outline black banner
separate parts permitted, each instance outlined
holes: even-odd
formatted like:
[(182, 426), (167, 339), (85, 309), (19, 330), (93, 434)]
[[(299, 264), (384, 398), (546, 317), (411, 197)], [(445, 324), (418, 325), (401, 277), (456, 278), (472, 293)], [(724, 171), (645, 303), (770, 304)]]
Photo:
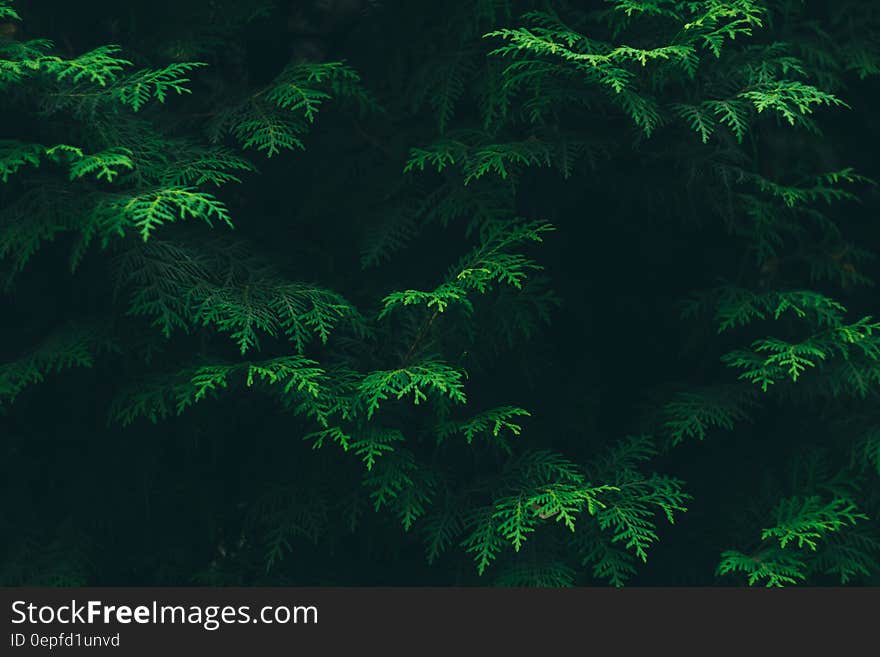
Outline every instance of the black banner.
[(880, 613), (880, 589), (637, 589), (614, 589), (294, 588), (77, 588), (61, 589), (1, 588), (5, 634), (2, 641), (4, 655), (51, 654), (175, 655), (180, 654), (244, 655), (259, 654), (340, 654), (354, 650), (368, 654), (547, 654), (548, 649), (574, 649), (579, 654), (612, 650), (616, 654), (699, 652), (705, 654), (747, 649), (750, 654), (769, 654), (770, 649), (785, 654), (877, 654), (876, 630)]

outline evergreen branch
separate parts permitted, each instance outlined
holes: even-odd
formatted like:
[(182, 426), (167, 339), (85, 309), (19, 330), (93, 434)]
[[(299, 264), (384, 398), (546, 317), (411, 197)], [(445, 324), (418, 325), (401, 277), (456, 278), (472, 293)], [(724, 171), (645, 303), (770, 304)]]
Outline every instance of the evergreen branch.
[(441, 511), (428, 516), (423, 523), (423, 531), (425, 535), (426, 549), (426, 558), (429, 565), (433, 564), (445, 550), (453, 544), (458, 536), (463, 532), (464, 526), (461, 510), (459, 506), (448, 503), (443, 506)]
[(721, 556), (721, 560), (717, 569), (717, 574), (722, 576), (733, 573), (742, 573), (747, 575), (747, 582), (751, 586), (765, 579), (767, 587), (780, 587), (790, 584), (797, 584), (806, 578), (804, 573), (805, 565), (804, 561), (797, 556), (779, 549), (768, 549), (751, 556), (735, 550), (724, 551)]
[(475, 562), (478, 574), (483, 575), (485, 571), (495, 560), (502, 547), (502, 537), (498, 529), (493, 515), (494, 511), (492, 507), (475, 510), (465, 521), (465, 528), (469, 533), (461, 543), (467, 553), (472, 554)]
[(739, 93), (737, 97), (750, 101), (754, 106), (758, 113), (768, 110), (778, 112), (790, 125), (795, 125), (801, 116), (811, 114), (816, 106), (838, 106), (849, 107), (846, 103), (832, 94), (824, 92), (813, 86), (796, 81), (776, 81), (757, 86), (753, 88)]
[(163, 185), (172, 186), (198, 186), (210, 183), (217, 187), (230, 182), (241, 183), (238, 172), (253, 172), (257, 169), (247, 160), (235, 154), (232, 150), (221, 147), (206, 148), (193, 144), (176, 144), (174, 161), (161, 173), (160, 180)]
[(117, 349), (115, 343), (99, 327), (73, 324), (64, 327), (49, 336), (35, 349), (25, 356), (14, 361), (0, 364), (0, 406), (14, 402), (17, 396), (27, 387), (43, 382), (47, 376), (72, 368), (92, 368), (96, 357), (103, 352)]
[(557, 588), (574, 586), (576, 573), (571, 567), (559, 561), (553, 561), (548, 563), (515, 565), (507, 568), (496, 577), (493, 585), (503, 587), (524, 587)]
[(688, 438), (703, 440), (711, 428), (721, 428), (729, 431), (733, 429), (735, 424), (749, 419), (748, 410), (756, 404), (749, 391), (743, 392), (739, 387), (719, 387), (680, 393), (663, 407), (664, 426), (674, 446)]
[(155, 423), (170, 416), (179, 415), (197, 402), (216, 397), (221, 392), (228, 389), (233, 378), (245, 389), (255, 387), (258, 382), (277, 389), (281, 394), (293, 396), (315, 403), (321, 394), (327, 377), (325, 372), (315, 361), (296, 355), (255, 362), (223, 363), (190, 367), (145, 382), (122, 393), (114, 400), (110, 410), (110, 420), (126, 426), (131, 424), (141, 416)]
[(11, 140), (0, 140), (0, 177), (3, 183), (7, 183), (10, 176), (16, 173), (24, 166), (29, 165), (37, 168), (41, 162), (41, 157), (46, 151), (45, 147), (38, 144), (27, 143)]
[[(113, 148), (89, 155), (79, 152), (79, 157), (74, 160), (70, 167), (70, 179), (75, 180), (88, 175), (95, 175), (98, 180), (104, 179), (111, 184), (120, 173), (119, 169), (131, 170), (135, 168), (131, 158), (132, 152), (125, 148)], [(58, 147), (46, 150), (48, 155), (53, 155)]]
[(0, 0), (0, 19), (21, 20), (21, 17), (11, 5), (11, 0)]
[(541, 242), (543, 233), (554, 230), (552, 225), (540, 222), (521, 222), (489, 229), (481, 245), (462, 258), (451, 269), (446, 281), (431, 292), (408, 290), (389, 294), (383, 300), (383, 308), (379, 315), (380, 320), (397, 307), (423, 304), (439, 313), (444, 312), (451, 302), (460, 302), (468, 311), (473, 307), (467, 296), (472, 290), (483, 295), (490, 290), (495, 282), (521, 289), (529, 271), (542, 269), (533, 260), (523, 255), (505, 252), (511, 247), (526, 242)]
[(317, 338), (324, 344), (341, 319), (356, 323), (360, 317), (353, 306), (337, 293), (309, 284), (268, 279), (238, 284), (217, 285), (207, 282), (189, 291), (193, 320), (205, 326), (213, 326), (223, 332), (227, 332), (238, 345), (242, 354), (260, 347), (259, 332), (275, 337), (281, 331), (293, 344), (298, 352), (302, 352), (310, 339)]
[(75, 84), (82, 82), (97, 84), (102, 87), (106, 87), (116, 80), (120, 71), (133, 63), (115, 56), (121, 51), (121, 47), (114, 45), (101, 46), (72, 59), (65, 59), (52, 55), (45, 55), (36, 60), (31, 64), (34, 69), (44, 71), (60, 82), (69, 82)]
[(467, 403), (463, 387), (464, 373), (451, 367), (442, 361), (429, 359), (415, 365), (397, 369), (371, 372), (363, 379), (359, 387), (359, 395), (366, 405), (368, 418), (371, 418), (382, 402), (391, 398), (399, 400), (412, 394), (413, 403), (417, 405), (427, 399), (426, 391), (432, 391), (457, 403)]
[(185, 76), (193, 70), (208, 65), (202, 62), (176, 62), (159, 69), (137, 71), (119, 82), (113, 89), (113, 97), (122, 104), (130, 107), (136, 112), (143, 108), (153, 97), (163, 104), (170, 93), (180, 95), (192, 93), (186, 85), (191, 80)]
[[(514, 406), (502, 406), (482, 412), (464, 422), (447, 422), (441, 425), (439, 433), (441, 439), (456, 434), (464, 435), (466, 442), (470, 445), (477, 436), (490, 436), (497, 439), (504, 429), (515, 436), (521, 435), (522, 426), (514, 422), (514, 418), (521, 416), (532, 416), (527, 410)], [(506, 446), (506, 442), (501, 444)]]
[(780, 500), (773, 514), (776, 525), (762, 531), (761, 540), (774, 538), (778, 540), (780, 548), (785, 549), (788, 544), (796, 542), (798, 548), (807, 547), (815, 552), (819, 540), (829, 533), (838, 532), (846, 526), (855, 524), (859, 519), (866, 520), (867, 516), (859, 511), (852, 500), (837, 498), (825, 503), (818, 495), (803, 498), (795, 497)]
[(231, 219), (225, 205), (210, 194), (199, 191), (191, 187), (168, 187), (136, 195), (112, 203), (105, 211), (108, 215), (119, 211), (136, 227), (144, 242), (148, 241), (152, 233), (160, 226), (189, 218), (203, 219), (211, 227), (213, 220), (219, 220), (232, 228)]
[(368, 426), (361, 429), (357, 439), (351, 443), (351, 448), (354, 453), (361, 457), (364, 466), (368, 472), (372, 470), (376, 463), (377, 459), (388, 453), (396, 451), (393, 443), (406, 441), (398, 429), (387, 429)]

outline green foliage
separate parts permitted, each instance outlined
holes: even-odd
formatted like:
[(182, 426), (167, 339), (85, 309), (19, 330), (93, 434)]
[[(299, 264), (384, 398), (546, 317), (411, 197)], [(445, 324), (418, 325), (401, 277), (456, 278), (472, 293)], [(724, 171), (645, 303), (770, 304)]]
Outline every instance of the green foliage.
[(206, 326), (214, 326), (221, 331), (229, 333), (238, 345), (242, 354), (259, 346), (258, 330), (274, 337), (281, 330), (299, 351), (303, 350), (307, 341), (314, 337), (325, 343), (339, 319), (356, 315), (354, 308), (339, 295), (327, 290), (300, 283), (287, 283), (279, 281), (262, 285), (246, 284), (238, 287), (200, 290), (195, 291), (196, 298), (194, 312), (195, 319)]
[(426, 540), (426, 557), (428, 564), (433, 564), (441, 554), (454, 544), (457, 537), (462, 533), (464, 526), (464, 519), (459, 508), (447, 503), (440, 511), (435, 513), (425, 521), (422, 525)]
[[(109, 184), (121, 173), (116, 169), (133, 169), (134, 165), (130, 157), (131, 153), (126, 149), (110, 149), (91, 155), (79, 153), (80, 157), (74, 161), (70, 168), (70, 179), (74, 180), (89, 175), (95, 175), (98, 180), (105, 179)], [(53, 154), (53, 149), (48, 149), (47, 154)]]
[(823, 92), (811, 85), (806, 85), (798, 81), (777, 81), (746, 91), (740, 92), (739, 97), (752, 102), (758, 113), (768, 110), (778, 112), (789, 124), (794, 125), (800, 120), (800, 115), (812, 114), (814, 105), (847, 105), (832, 94)]
[(325, 344), (336, 326), (343, 321), (355, 324), (360, 320), (356, 309), (340, 295), (314, 285), (282, 280), (278, 273), (244, 251), (221, 243), (212, 248), (193, 248), (186, 245), (151, 240), (149, 244), (128, 250), (118, 262), (120, 286), (133, 288), (129, 313), (153, 318), (153, 323), (168, 337), (175, 328), (185, 329), (200, 325), (214, 328), (229, 335), (237, 344), (242, 355), (260, 347), (260, 335), (270, 336), (285, 335), (298, 352), (302, 352), (310, 340), (317, 339)]
[(615, 546), (603, 536), (597, 528), (590, 532), (585, 532), (579, 537), (579, 543), (583, 544), (581, 566), (593, 565), (591, 571), (594, 578), (604, 581), (615, 587), (622, 587), (637, 573), (635, 558), (630, 553)]
[(757, 320), (773, 319), (778, 320), (786, 313), (790, 313), (799, 318), (807, 318), (821, 326), (839, 326), (847, 309), (838, 302), (822, 294), (810, 290), (788, 291), (775, 291), (756, 293), (750, 290), (725, 285), (695, 298), (685, 307), (684, 316), (695, 316), (707, 308), (714, 308), (714, 317), (719, 333), (740, 326), (745, 326)]
[(340, 62), (315, 63), (302, 62), (289, 65), (271, 83), (234, 105), (221, 109), (213, 119), (210, 129), (211, 140), (218, 141), (225, 134), (230, 134), (246, 149), (252, 148), (264, 152), (268, 158), (285, 151), (305, 148), (301, 137), (315, 120), (320, 107), (326, 101), (336, 97), (352, 99), (364, 108), (375, 109), (375, 102), (360, 85), (360, 78), (356, 71)]
[[(56, 19), (32, 2), (20, 13), (0, 0), (0, 104), (6, 131), (0, 143), (0, 270), (5, 318), (0, 387), (5, 474), (22, 501), (0, 524), (15, 540), (3, 548), (1, 583), (76, 585), (134, 577), (156, 583), (279, 584), (373, 582), (363, 564), (392, 564), (396, 578), (409, 581), (412, 540), (423, 541), (426, 561), (449, 583), (515, 586), (651, 583), (661, 575), (644, 568), (661, 540), (682, 570), (662, 577), (711, 581), (682, 540), (728, 545), (714, 574), (748, 586), (874, 582), (880, 570), (876, 483), (880, 468), (880, 325), (870, 287), (876, 275), (873, 181), (847, 164), (872, 165), (851, 146), (871, 139), (871, 95), (858, 80), (880, 74), (880, 11), (846, 0), (839, 7), (761, 0), (611, 0), (594, 12), (568, 1), (365, 5), (356, 20), (328, 2), (300, 3), (290, 17), (266, 0), (180, 1), (180, 23), (153, 20), (141, 0), (103, 17), (80, 7)], [(51, 497), (71, 504), (49, 508), (26, 474), (49, 469), (43, 483), (60, 472), (45, 456), (63, 454), (66, 472)], [(716, 499), (689, 528), (670, 527), (691, 504), (691, 493)], [(89, 368), (90, 386), (69, 385), (70, 368)], [(58, 451), (56, 423), (80, 452)], [(701, 486), (688, 493), (683, 480), (696, 470)], [(95, 467), (119, 477), (95, 486)], [(688, 297), (680, 317), (669, 301)]]
[(163, 104), (170, 93), (188, 94), (189, 72), (206, 64), (197, 62), (177, 62), (158, 69), (143, 69), (127, 74), (123, 72), (132, 65), (131, 61), (117, 56), (122, 52), (118, 45), (101, 46), (71, 59), (47, 53), (55, 45), (49, 40), (36, 40), (27, 43), (24, 47), (13, 44), (0, 44), (0, 55), (6, 55), (11, 59), (0, 59), (0, 82), (22, 82), (26, 77), (39, 76), (54, 80), (60, 87), (54, 100), (55, 105), (46, 108), (59, 109), (76, 102), (80, 109), (101, 102), (114, 102), (130, 108), (136, 112), (142, 109), (153, 98)]
[(461, 544), (468, 554), (472, 554), (478, 574), (482, 575), (485, 571), (496, 559), (503, 546), (503, 540), (497, 526), (491, 506), (472, 513), (465, 522), (465, 526), (468, 532), (467, 538)]
[(662, 409), (665, 417), (664, 428), (674, 445), (688, 438), (704, 439), (709, 431), (715, 428), (733, 430), (736, 424), (749, 418), (748, 412), (754, 404), (753, 396), (735, 386), (681, 392), (671, 401), (666, 403)]
[(378, 266), (388, 261), (398, 252), (405, 248), (417, 234), (417, 230), (413, 216), (418, 211), (407, 203), (401, 207), (396, 208), (383, 219), (380, 225), (369, 228), (362, 243), (360, 261), (363, 269)]
[(524, 587), (557, 588), (574, 586), (576, 572), (564, 563), (558, 562), (552, 562), (547, 564), (525, 565), (512, 567), (496, 578), (495, 585), (505, 587)]
[(484, 294), (492, 288), (494, 283), (501, 283), (521, 290), (529, 271), (536, 271), (542, 268), (526, 255), (508, 252), (510, 248), (525, 242), (541, 242), (543, 233), (554, 230), (551, 225), (539, 222), (525, 222), (490, 227), (479, 246), (463, 257), (450, 269), (445, 281), (433, 291), (427, 292), (412, 290), (391, 293), (383, 299), (383, 308), (379, 317), (383, 317), (397, 307), (423, 304), (437, 312), (444, 312), (450, 303), (461, 303), (468, 310), (473, 308), (468, 296), (469, 291)]
[(89, 561), (89, 540), (81, 531), (65, 522), (52, 536), (30, 535), (19, 537), (9, 543), (9, 558), (0, 571), (0, 580), (6, 586), (76, 587), (85, 585), (94, 576), (95, 564)]
[(733, 573), (742, 573), (747, 576), (747, 581), (750, 586), (766, 580), (766, 587), (780, 587), (790, 584), (797, 584), (804, 580), (804, 563), (797, 557), (777, 549), (772, 549), (750, 556), (737, 551), (726, 551), (722, 553), (721, 561), (717, 571), (719, 575), (725, 575)]
[[(707, 54), (721, 63), (733, 58), (721, 57), (735, 39), (751, 36), (754, 30), (763, 27), (767, 11), (760, 1), (746, 0), (742, 2), (695, 3), (615, 3), (615, 9), (628, 16), (618, 31), (626, 33), (632, 18), (657, 19), (677, 24), (680, 30), (673, 42), (649, 48), (640, 48), (590, 37), (567, 25), (555, 13), (531, 12), (523, 17), (527, 27), (491, 31), (486, 37), (505, 41), (490, 54), (512, 60), (504, 72), (505, 88), (509, 95), (524, 93), (533, 97), (542, 93), (548, 84), (555, 86), (569, 75), (603, 90), (606, 100), (624, 112), (645, 136), (649, 137), (675, 117), (682, 119), (706, 144), (715, 132), (719, 123), (729, 128), (738, 141), (742, 141), (757, 116), (766, 111), (776, 114), (792, 125), (810, 125), (805, 119), (819, 106), (846, 106), (844, 102), (833, 94), (798, 79), (779, 79), (780, 75), (806, 76), (804, 66), (798, 58), (786, 52), (784, 44), (772, 43), (765, 47), (761, 63), (756, 66), (753, 59), (728, 68), (729, 79), (740, 87), (732, 96), (684, 100), (661, 105), (652, 93), (693, 79), (702, 80), (711, 61)], [(657, 68), (652, 80), (646, 79), (648, 69)], [(535, 120), (543, 114), (539, 112), (532, 115)]]
[[(594, 576), (609, 579), (618, 586), (635, 571), (613, 547), (619, 543), (644, 562), (650, 544), (657, 540), (654, 522), (655, 511), (659, 510), (672, 522), (674, 512), (684, 511), (683, 503), (688, 496), (681, 491), (681, 482), (661, 475), (653, 474), (647, 477), (637, 471), (634, 462), (650, 458), (654, 453), (647, 438), (632, 438), (598, 462), (598, 474), (616, 472), (615, 484), (592, 485), (581, 467), (552, 451), (528, 451), (513, 459), (494, 488), (492, 504), (462, 520), (465, 536), (462, 545), (473, 557), (478, 573), (482, 574), (496, 561), (506, 544), (518, 553), (542, 525), (558, 525), (579, 539), (598, 530), (582, 563), (596, 561)], [(432, 529), (440, 534), (429, 545), (429, 557), (436, 557), (438, 543), (441, 547), (450, 541), (448, 524), (438, 520)], [(599, 552), (596, 543), (607, 542), (606, 547)], [(593, 520), (578, 518), (585, 515)]]
[(788, 543), (796, 541), (799, 548), (806, 546), (812, 550), (816, 550), (816, 542), (829, 532), (834, 532), (849, 524), (854, 524), (857, 519), (868, 519), (864, 514), (855, 513), (856, 506), (852, 501), (838, 498), (824, 504), (820, 498), (814, 496), (803, 499), (796, 498), (781, 500), (774, 512), (774, 518), (776, 525), (762, 532), (762, 539), (775, 538), (779, 540), (780, 547), (784, 549)]
[(131, 222), (138, 231), (143, 240), (147, 241), (155, 229), (164, 224), (191, 218), (199, 218), (211, 225), (215, 219), (232, 226), (228, 212), (223, 204), (210, 195), (187, 187), (171, 187), (139, 195), (112, 203), (103, 211), (109, 215), (118, 212)]
[(120, 83), (113, 91), (113, 96), (122, 104), (130, 107), (136, 112), (143, 108), (149, 101), (154, 98), (163, 104), (170, 93), (181, 95), (191, 92), (186, 85), (191, 81), (187, 76), (192, 70), (207, 65), (199, 62), (180, 62), (171, 64), (160, 69), (138, 71)]
[(877, 566), (870, 553), (876, 553), (880, 544), (872, 536), (848, 530), (859, 521), (869, 519), (866, 515), (858, 511), (854, 501), (844, 498), (823, 499), (819, 496), (795, 497), (781, 499), (773, 511), (774, 526), (764, 529), (761, 536), (762, 547), (751, 556), (735, 550), (723, 551), (717, 571), (719, 575), (742, 573), (750, 586), (762, 582), (768, 587), (778, 587), (807, 580), (812, 571), (838, 575), (843, 585), (855, 577), (868, 575)]
[(370, 372), (359, 385), (358, 395), (366, 406), (368, 418), (374, 414), (382, 402), (392, 398), (399, 400), (411, 395), (415, 406), (428, 399), (426, 392), (430, 391), (457, 403), (466, 403), (463, 381), (465, 377), (464, 373), (439, 360), (427, 360), (420, 363), (397, 369)]
[(37, 144), (28, 144), (10, 140), (3, 140), (0, 144), (0, 174), (4, 183), (8, 182), (9, 176), (15, 174), (22, 166), (29, 165), (36, 167), (40, 165), (40, 157), (45, 152), (45, 148)]
[(351, 447), (355, 454), (361, 457), (364, 466), (368, 472), (372, 470), (378, 458), (384, 454), (394, 450), (393, 443), (405, 441), (405, 439), (399, 430), (369, 427), (362, 431), (357, 440), (352, 443)]
[(410, 172), (418, 170), (424, 171), (429, 165), (440, 172), (449, 166), (461, 164), (464, 174), (464, 185), (477, 180), (488, 174), (494, 174), (505, 180), (520, 167), (552, 165), (552, 152), (547, 145), (535, 139), (519, 142), (511, 142), (500, 144), (481, 144), (472, 146), (465, 142), (448, 140), (435, 143), (425, 148), (412, 148), (404, 172)]
[(46, 338), (28, 354), (14, 361), (0, 364), (0, 408), (15, 401), (16, 397), (27, 387), (41, 382), (48, 376), (66, 369), (81, 367), (91, 368), (97, 358), (103, 351), (115, 349), (115, 345), (98, 327), (87, 325), (69, 325), (58, 330)]
[(286, 356), (266, 361), (195, 366), (156, 378), (122, 394), (115, 400), (110, 411), (111, 420), (126, 426), (142, 416), (154, 423), (173, 415), (179, 415), (194, 404), (205, 399), (216, 397), (218, 393), (228, 388), (232, 379), (241, 387), (250, 388), (260, 384), (276, 387), (281, 395), (292, 396), (319, 397), (326, 374), (316, 362), (301, 356)]
[(241, 172), (256, 172), (254, 165), (231, 150), (223, 147), (207, 147), (197, 144), (175, 143), (175, 162), (162, 173), (161, 180), (162, 185), (179, 186), (201, 186), (209, 183), (217, 187), (232, 182), (239, 183), (243, 181), (237, 176)]
[(410, 149), (410, 156), (404, 168), (406, 173), (421, 171), (432, 168), (439, 172), (455, 166), (460, 167), (463, 175), (463, 183), (466, 187), (490, 175), (498, 176), (501, 180), (515, 182), (525, 167), (554, 167), (566, 178), (570, 177), (575, 163), (591, 153), (590, 145), (574, 135), (557, 136), (558, 143), (549, 142), (532, 135), (524, 140), (499, 143), (490, 140), (490, 136), (479, 132), (472, 131), (462, 134), (454, 134), (458, 139), (447, 138), (427, 146)]
[(20, 20), (20, 17), (13, 7), (9, 5), (11, 5), (11, 0), (3, 0), (0, 4), (0, 19), (7, 19)]
[(869, 577), (880, 567), (876, 556), (880, 551), (880, 543), (874, 534), (866, 531), (862, 532), (851, 530), (844, 535), (834, 534), (828, 537), (816, 556), (815, 561), (815, 567), (817, 571), (825, 575), (834, 576), (843, 585)]
[(529, 534), (533, 533), (535, 522), (551, 519), (562, 524), (573, 532), (577, 515), (585, 509), (592, 516), (603, 506), (600, 496), (614, 488), (606, 486), (595, 487), (587, 485), (584, 476), (577, 472), (576, 466), (553, 452), (526, 452), (510, 466), (510, 482), (518, 489), (517, 494), (504, 496), (495, 501), (492, 518), (496, 521), (497, 530), (518, 552)]
[[(605, 457), (597, 469), (600, 474), (606, 474), (614, 492), (596, 516), (600, 529), (611, 532), (611, 544), (621, 543), (643, 562), (647, 561), (647, 551), (658, 538), (654, 517), (659, 511), (670, 523), (674, 523), (674, 513), (686, 511), (685, 503), (690, 497), (683, 489), (683, 482), (674, 478), (654, 473), (646, 475), (638, 470), (637, 464), (648, 459), (656, 453), (649, 437), (637, 436), (626, 439)], [(605, 571), (609, 566), (599, 564), (597, 568)]]
[(65, 59), (52, 55), (48, 55), (27, 64), (36, 70), (55, 77), (58, 82), (66, 81), (75, 84), (86, 81), (104, 87), (116, 79), (119, 73), (127, 66), (132, 65), (130, 61), (114, 56), (121, 52), (121, 47), (114, 45), (106, 45), (94, 49), (72, 59)]
[[(481, 436), (494, 439), (498, 439), (504, 432), (509, 432), (514, 436), (519, 436), (522, 430), (522, 426), (516, 423), (515, 419), (519, 416), (532, 416), (527, 410), (514, 406), (502, 406), (485, 411), (465, 421), (457, 423), (447, 422), (440, 429), (440, 438), (446, 438), (455, 434), (462, 434), (469, 445), (476, 437)], [(499, 443), (506, 446), (504, 442)]]
[(825, 361), (836, 355), (846, 360), (861, 358), (871, 363), (880, 359), (880, 347), (877, 336), (880, 323), (873, 322), (869, 316), (850, 324), (840, 324), (797, 342), (773, 338), (760, 339), (753, 342), (749, 350), (737, 350), (724, 355), (723, 360), (727, 366), (743, 370), (739, 377), (759, 385), (765, 393), (769, 386), (786, 377), (795, 383), (809, 369), (815, 368)]
[(865, 434), (861, 440), (854, 455), (856, 459), (867, 467), (875, 469), (878, 474), (880, 474), (880, 427), (871, 427)]
[(392, 506), (405, 531), (409, 531), (415, 522), (425, 514), (426, 508), (432, 502), (435, 486), (435, 479), (430, 470), (419, 466), (411, 452), (404, 450), (396, 450), (372, 465), (368, 465), (368, 473), (362, 482), (370, 491), (370, 497), (373, 502), (373, 507), (377, 511), (386, 506)]

